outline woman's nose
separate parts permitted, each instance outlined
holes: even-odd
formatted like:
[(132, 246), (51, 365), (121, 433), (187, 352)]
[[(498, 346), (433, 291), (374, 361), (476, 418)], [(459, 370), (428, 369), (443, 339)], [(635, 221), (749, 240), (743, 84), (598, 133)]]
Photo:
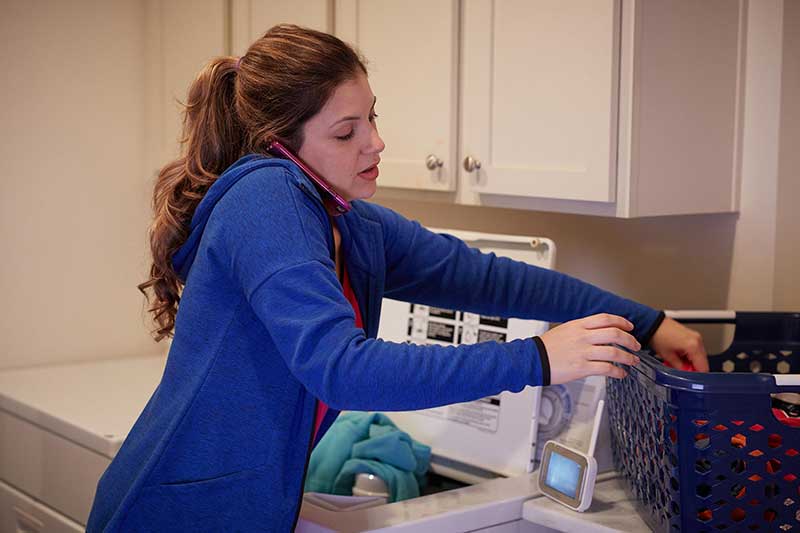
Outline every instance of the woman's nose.
[(370, 143), (367, 152), (370, 153), (381, 153), (385, 148), (385, 144), (378, 132), (377, 127), (373, 127), (372, 134), (370, 138)]

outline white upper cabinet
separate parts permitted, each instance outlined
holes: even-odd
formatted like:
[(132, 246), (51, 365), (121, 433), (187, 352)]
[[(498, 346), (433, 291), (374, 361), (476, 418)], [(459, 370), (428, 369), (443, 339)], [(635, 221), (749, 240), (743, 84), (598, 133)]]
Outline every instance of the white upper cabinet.
[(619, 68), (617, 39), (620, 21), (619, 0), (505, 0), (466, 2), (464, 14), (461, 159), (472, 158), (481, 165), (467, 186), (473, 191), (479, 193), (601, 202), (613, 202), (616, 182), (616, 142)]
[(333, 9), (329, 0), (231, 0), (231, 28), (232, 54), (239, 56), (245, 53), (248, 47), (274, 25), (282, 23), (289, 23), (312, 28), (320, 31), (333, 32)]
[[(446, 116), (434, 121), (444, 109), (460, 109), (451, 142), (458, 140), (456, 168), (444, 167), (457, 174), (456, 203), (624, 217), (727, 212), (737, 210), (746, 0), (724, 0), (465, 0), (451, 5), (449, 19), (436, 2), (406, 2), (391, 8), (380, 2), (357, 2), (359, 27), (368, 26), (374, 42), (341, 34), (359, 45), (376, 66), (371, 78), (383, 93), (406, 95), (399, 114), (381, 122), (388, 154), (404, 160), (421, 139), (453, 126)], [(418, 64), (452, 55), (451, 39), (441, 39), (452, 27), (458, 30), (458, 92), (446, 100), (450, 83), (422, 73)], [(380, 181), (382, 194), (409, 196), (392, 188), (432, 189), (418, 174), (391, 167), (392, 175)], [(421, 192), (420, 199), (450, 200)], [(404, 53), (410, 56), (408, 63), (382, 57), (396, 58)]]
[(149, 0), (148, 67), (151, 123), (156, 125), (150, 145), (162, 164), (175, 148), (179, 127), (176, 99), (183, 100), (189, 82), (211, 56), (230, 53), (237, 56), (275, 23), (290, 22), (332, 32), (357, 47), (367, 57), (370, 83), (377, 97), (378, 126), (387, 146), (382, 156), (379, 196), (621, 217), (734, 212), (738, 207), (747, 0), (224, 0)]
[(226, 19), (226, 0), (148, 0), (146, 4), (146, 29), (147, 37), (146, 59), (146, 81), (147, 165), (155, 172), (178, 155), (182, 124), (183, 105), (186, 101), (189, 87), (203, 67), (211, 58), (227, 54), (225, 23)]
[(460, 156), (464, 160), (459, 201), (464, 203), (626, 217), (736, 211), (737, 205), (745, 3), (728, 0), (680, 0), (665, 2), (658, 0), (472, 0), (463, 3)]
[(457, 0), (336, 0), (335, 5), (335, 33), (342, 39), (356, 46), (368, 60), (369, 80), (377, 99), (378, 128), (387, 146), (382, 156), (380, 183), (383, 187), (407, 188), (438, 191), (451, 191), (455, 189), (457, 176), (458, 20), (459, 4)]
[(182, 128), (182, 103), (186, 101), (189, 86), (206, 63), (214, 57), (243, 54), (249, 46), (275, 24), (286, 22), (302, 25), (329, 32), (333, 32), (333, 3), (327, 0), (147, 0), (147, 94), (146, 101), (148, 166), (156, 171), (179, 154), (179, 139)]

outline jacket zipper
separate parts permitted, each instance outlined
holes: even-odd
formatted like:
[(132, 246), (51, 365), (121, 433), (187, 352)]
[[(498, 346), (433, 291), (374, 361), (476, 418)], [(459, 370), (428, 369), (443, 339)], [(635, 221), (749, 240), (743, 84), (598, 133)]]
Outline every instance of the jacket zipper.
[[(303, 474), (298, 496), (295, 514), (291, 531), (294, 531), (298, 522), (302, 504), (304, 486), (310, 461), (310, 456), (312, 451), (314, 438), (315, 420), (312, 420), (312, 425), (308, 443)], [(330, 236), (331, 240), (334, 244), (333, 249), (331, 253), (331, 257), (335, 265), (335, 241), (333, 231), (333, 221), (329, 216), (330, 225)], [(316, 418), (316, 402), (315, 400), (314, 409), (314, 418)]]

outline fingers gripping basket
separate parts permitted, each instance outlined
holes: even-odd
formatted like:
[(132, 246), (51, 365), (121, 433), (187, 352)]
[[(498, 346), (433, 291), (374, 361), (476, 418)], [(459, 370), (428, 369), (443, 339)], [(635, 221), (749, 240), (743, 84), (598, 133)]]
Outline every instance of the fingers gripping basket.
[(731, 313), (727, 319), (685, 320), (689, 322), (735, 322), (734, 341), (724, 353), (709, 358), (712, 373), (695, 373), (668, 368), (646, 352), (641, 353), (641, 363), (622, 380), (608, 379), (608, 403), (615, 468), (627, 479), (630, 490), (642, 503), (646, 512), (645, 519), (655, 532), (800, 531), (800, 426), (800, 419), (777, 416), (786, 413), (775, 408), (775, 401), (789, 393), (800, 393), (800, 313)]

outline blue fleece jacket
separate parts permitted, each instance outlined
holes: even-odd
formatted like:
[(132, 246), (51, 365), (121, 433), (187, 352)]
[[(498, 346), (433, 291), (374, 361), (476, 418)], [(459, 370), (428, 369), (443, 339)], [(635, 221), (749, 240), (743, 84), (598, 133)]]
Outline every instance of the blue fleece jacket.
[(293, 164), (254, 155), (244, 157), (217, 179), (197, 208), (191, 224), (191, 235), (173, 262), (185, 280), (173, 340), (163, 378), (111, 464), (100, 480), (86, 531), (289, 531), (296, 522), (311, 443), (317, 397), (331, 406), (316, 439), (320, 439), (340, 410), (411, 410), (462, 402), (542, 383), (549, 377), (534, 339), (456, 347), (400, 345), (376, 339), (382, 297), (492, 315), (560, 322), (603, 311), (624, 315), (636, 325), (635, 336), (645, 338), (660, 318), (660, 313), (562, 274), (472, 250), (452, 236), (434, 234), (386, 208), (360, 201), (353, 202), (353, 211), (334, 219), (342, 237), (342, 250), (366, 329), (354, 327), (354, 313), (336, 276), (331, 222), (313, 185)]

